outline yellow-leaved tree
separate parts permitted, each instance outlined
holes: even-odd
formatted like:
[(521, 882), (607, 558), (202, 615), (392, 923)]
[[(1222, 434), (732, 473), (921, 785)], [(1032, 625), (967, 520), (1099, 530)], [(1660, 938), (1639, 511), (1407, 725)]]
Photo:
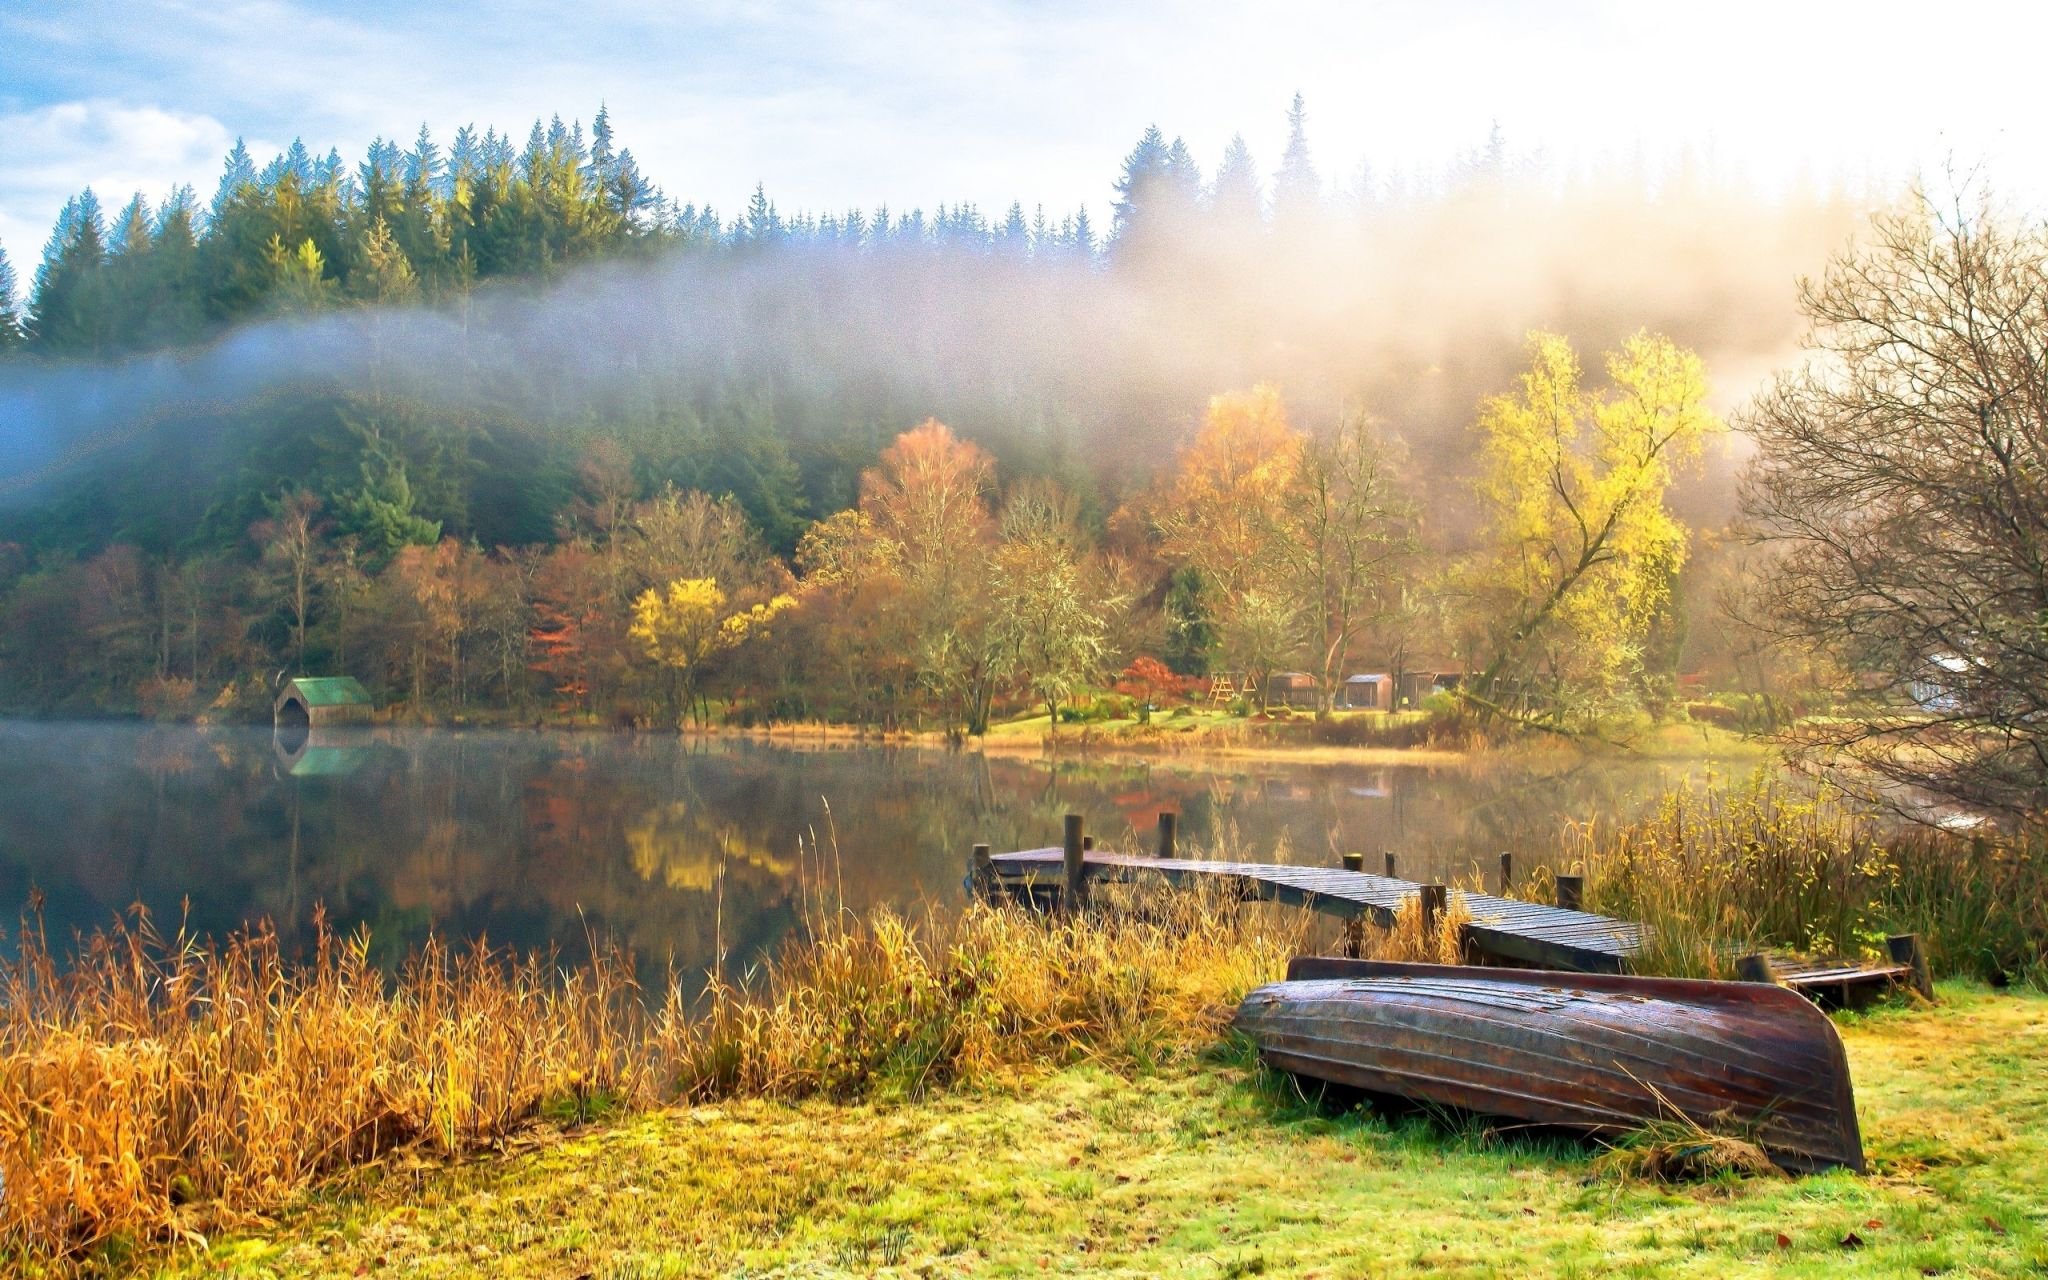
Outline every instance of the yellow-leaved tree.
[(697, 706), (701, 678), (710, 661), (763, 633), (778, 615), (795, 606), (795, 598), (785, 593), (738, 609), (729, 609), (728, 597), (713, 578), (685, 578), (672, 581), (664, 588), (649, 588), (635, 599), (629, 635), (648, 659), (672, 674), (671, 695), (679, 710)]
[(1644, 637), (1668, 604), (1672, 583), (1687, 554), (1687, 532), (1664, 503), (1676, 470), (1697, 458), (1704, 441), (1726, 427), (1706, 406), (1707, 384), (1700, 359), (1661, 336), (1639, 333), (1606, 358), (1607, 387), (1588, 391), (1571, 345), (1560, 335), (1535, 332), (1528, 340), (1530, 363), (1517, 392), (1486, 401), (1478, 421), (1485, 438), (1476, 489), (1488, 516), (1480, 549), (1462, 569), (1486, 664), (1463, 688), (1466, 699), (1486, 712), (1552, 723), (1598, 718), (1625, 702), (1632, 677), (1640, 674)]

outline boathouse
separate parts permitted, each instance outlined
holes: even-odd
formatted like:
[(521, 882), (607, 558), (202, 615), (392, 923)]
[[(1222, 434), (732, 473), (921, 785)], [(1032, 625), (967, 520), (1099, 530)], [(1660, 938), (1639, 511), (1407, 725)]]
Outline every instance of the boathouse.
[(274, 726), (280, 729), (305, 729), (370, 721), (375, 706), (367, 690), (353, 677), (299, 677), (286, 681), (274, 702)]

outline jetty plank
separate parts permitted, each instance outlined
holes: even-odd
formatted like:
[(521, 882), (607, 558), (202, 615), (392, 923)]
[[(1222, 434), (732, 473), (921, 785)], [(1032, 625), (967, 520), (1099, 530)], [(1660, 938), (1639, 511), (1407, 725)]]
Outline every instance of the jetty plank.
[[(1304, 907), (1345, 920), (1363, 919), (1387, 928), (1404, 901), (1421, 896), (1424, 885), (1390, 876), (1337, 867), (1172, 858), (1091, 849), (1083, 852), (1080, 870), (1087, 880), (1129, 880), (1154, 875), (1175, 886), (1204, 882), (1228, 885), (1247, 897)], [(1641, 949), (1644, 933), (1639, 924), (1574, 909), (1471, 892), (1461, 897), (1472, 918), (1465, 931), (1471, 948), (1483, 956), (1536, 967), (1599, 974), (1626, 974), (1630, 957)], [(1837, 960), (1816, 960), (1772, 954), (1777, 981), (1796, 989), (1846, 992), (1852, 987), (1912, 981), (1911, 965)], [(1065, 879), (1067, 848), (1049, 847), (998, 854), (991, 859), (998, 883), (1035, 902)]]

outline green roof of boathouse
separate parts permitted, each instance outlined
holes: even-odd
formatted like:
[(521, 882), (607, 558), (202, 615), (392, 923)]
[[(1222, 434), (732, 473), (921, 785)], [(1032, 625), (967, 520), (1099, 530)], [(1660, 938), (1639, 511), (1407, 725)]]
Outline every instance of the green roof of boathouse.
[(282, 693), (287, 696), (295, 692), (308, 708), (358, 705), (367, 707), (374, 706), (373, 700), (366, 689), (354, 677), (299, 677), (288, 681)]

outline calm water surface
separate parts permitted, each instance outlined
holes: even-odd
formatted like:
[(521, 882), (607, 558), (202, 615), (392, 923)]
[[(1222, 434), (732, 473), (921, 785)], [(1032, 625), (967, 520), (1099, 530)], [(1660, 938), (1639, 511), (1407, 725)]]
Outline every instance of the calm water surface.
[(132, 902), (215, 935), (267, 916), (295, 946), (306, 939), (316, 905), (341, 926), (369, 925), (380, 957), (390, 959), (433, 932), (577, 954), (589, 929), (623, 938), (644, 959), (704, 969), (720, 932), (734, 957), (771, 947), (792, 928), (820, 875), (853, 907), (961, 903), (966, 850), (977, 841), (1003, 849), (1057, 844), (1062, 814), (1081, 811), (1102, 842), (1149, 841), (1158, 811), (1178, 810), (1185, 848), (1220, 842), (1275, 861), (1332, 861), (1340, 850), (1395, 851), (1406, 877), (1454, 878), (1512, 848), (1524, 865), (1544, 860), (1563, 821), (1630, 814), (1708, 762), (1450, 766), (1080, 758), (1046, 760), (870, 746), (802, 748), (742, 740), (571, 733), (380, 729), (320, 735), (296, 753), (283, 750), (267, 730), (0, 722), (0, 922), (11, 926), (38, 889), (52, 938), (104, 925)]

